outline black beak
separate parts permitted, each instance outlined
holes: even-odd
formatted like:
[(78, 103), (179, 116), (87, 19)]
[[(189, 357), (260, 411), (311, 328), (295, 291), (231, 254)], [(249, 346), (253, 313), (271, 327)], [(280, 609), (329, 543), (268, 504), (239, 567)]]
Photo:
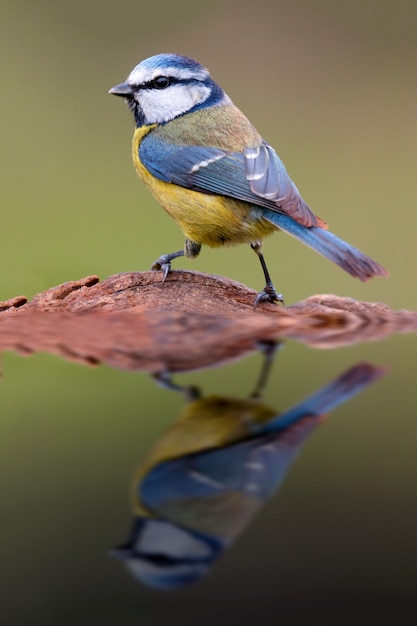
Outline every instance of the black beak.
[(115, 95), (122, 97), (128, 98), (133, 96), (134, 92), (134, 89), (129, 83), (125, 82), (117, 85), (113, 87), (109, 90), (109, 93)]

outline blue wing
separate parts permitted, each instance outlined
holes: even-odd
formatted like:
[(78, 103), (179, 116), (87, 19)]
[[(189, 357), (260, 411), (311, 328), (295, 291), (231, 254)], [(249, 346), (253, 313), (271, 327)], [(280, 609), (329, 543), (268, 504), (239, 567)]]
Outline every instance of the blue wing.
[(234, 492), (239, 492), (262, 501), (270, 497), (284, 478), (289, 466), (299, 450), (303, 441), (314, 427), (314, 423), (305, 423), (301, 428), (295, 427), (296, 432), (291, 441), (288, 433), (271, 435), (240, 443), (227, 447), (199, 453), (160, 463), (147, 474), (140, 486), (140, 497), (145, 506), (154, 512), (160, 513), (168, 503), (212, 496), (225, 496)]
[(273, 149), (263, 141), (258, 148), (247, 148), (240, 152), (229, 152), (221, 149), (202, 146), (177, 145), (162, 135), (166, 126), (159, 132), (159, 127), (144, 137), (139, 148), (139, 157), (144, 166), (158, 179), (196, 191), (227, 196), (263, 208), (262, 217), (279, 229), (285, 231), (327, 258), (355, 277), (365, 280), (377, 275), (388, 276), (388, 272), (379, 264), (356, 248), (326, 230), (326, 224), (311, 212), (288, 175), (283, 164)]
[(346, 371), (340, 376), (292, 408), (263, 425), (253, 438), (221, 448), (199, 452), (159, 463), (146, 476), (140, 486), (140, 498), (149, 509), (160, 513), (162, 508), (169, 502), (223, 495), (234, 491), (246, 494), (262, 500), (269, 498), (283, 480), (288, 469), (304, 442), (319, 423), (322, 417), (360, 392), (383, 375), (385, 370), (366, 363), (361, 363)]
[(324, 226), (323, 222), (315, 216), (303, 200), (275, 151), (265, 142), (256, 148), (247, 148), (242, 152), (227, 152), (220, 149), (201, 146), (182, 146), (167, 141), (156, 132), (151, 131), (142, 141), (139, 148), (139, 157), (144, 166), (158, 179), (196, 191), (224, 195), (272, 210), (290, 216), (297, 222), (305, 226)]

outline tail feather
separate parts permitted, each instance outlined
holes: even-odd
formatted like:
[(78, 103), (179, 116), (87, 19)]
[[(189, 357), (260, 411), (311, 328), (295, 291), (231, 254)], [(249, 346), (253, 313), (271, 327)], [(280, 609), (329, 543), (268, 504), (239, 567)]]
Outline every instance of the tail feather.
[(280, 229), (291, 235), (333, 262), (353, 276), (365, 281), (375, 276), (389, 277), (389, 273), (385, 268), (353, 246), (338, 237), (329, 231), (316, 226), (308, 227), (301, 225), (289, 216), (266, 209), (263, 210), (263, 217)]
[(368, 363), (364, 362), (352, 367), (330, 383), (311, 395), (296, 406), (275, 418), (265, 426), (265, 432), (272, 432), (282, 430), (307, 417), (317, 417), (330, 412), (363, 390), (369, 385), (383, 376), (387, 372), (384, 368), (374, 366)]

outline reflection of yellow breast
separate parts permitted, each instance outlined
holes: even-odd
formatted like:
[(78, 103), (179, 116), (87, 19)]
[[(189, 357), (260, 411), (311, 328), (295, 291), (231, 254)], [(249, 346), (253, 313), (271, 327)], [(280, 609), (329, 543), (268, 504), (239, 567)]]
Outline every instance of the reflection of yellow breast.
[(249, 242), (262, 239), (276, 230), (273, 226), (262, 218), (262, 209), (245, 202), (218, 195), (201, 193), (184, 188), (177, 185), (161, 181), (153, 176), (140, 162), (138, 149), (141, 141), (156, 125), (136, 129), (133, 139), (133, 161), (138, 175), (150, 189), (157, 200), (166, 211), (178, 224), (186, 237), (195, 242), (213, 247), (217, 247), (227, 244), (233, 244)]
[(132, 506), (136, 515), (150, 515), (140, 500), (140, 484), (149, 471), (160, 463), (205, 451), (214, 450), (243, 441), (255, 436), (262, 426), (277, 416), (277, 411), (273, 410), (256, 399), (247, 400), (229, 397), (215, 396), (205, 397), (186, 404), (177, 420), (163, 433), (147, 457), (136, 471), (132, 485)]

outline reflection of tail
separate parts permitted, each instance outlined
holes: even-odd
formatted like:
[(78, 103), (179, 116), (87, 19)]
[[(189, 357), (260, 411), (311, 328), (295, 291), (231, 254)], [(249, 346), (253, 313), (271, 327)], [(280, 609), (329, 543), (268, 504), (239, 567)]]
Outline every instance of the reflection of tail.
[(364, 387), (381, 377), (385, 372), (385, 368), (378, 368), (367, 363), (362, 363), (353, 367), (329, 384), (303, 401), (298, 405), (282, 414), (264, 426), (261, 432), (274, 432), (287, 428), (292, 424), (306, 417), (316, 417), (329, 412), (355, 395), (362, 391)]
[[(135, 578), (154, 588), (173, 589), (195, 582), (208, 572), (215, 561), (242, 531), (267, 499), (271, 497), (284, 479), (289, 468), (304, 442), (325, 414), (344, 402), (381, 376), (385, 370), (363, 363), (354, 367), (292, 409), (266, 423), (260, 420), (276, 414), (262, 405), (254, 412), (254, 400), (242, 401), (218, 397), (196, 400), (192, 419), (180, 419), (177, 430), (169, 430), (164, 441), (145, 464), (146, 470), (134, 484), (139, 513), (135, 513), (132, 532), (127, 541), (112, 553), (123, 560)], [(242, 436), (242, 420), (246, 422), (247, 434)]]
[(286, 232), (302, 242), (333, 262), (338, 265), (347, 272), (363, 281), (378, 275), (385, 277), (389, 276), (388, 271), (379, 264), (353, 246), (339, 238), (329, 231), (318, 227), (307, 227), (300, 224), (290, 217), (267, 209), (263, 209), (262, 215), (266, 219), (280, 229)]

